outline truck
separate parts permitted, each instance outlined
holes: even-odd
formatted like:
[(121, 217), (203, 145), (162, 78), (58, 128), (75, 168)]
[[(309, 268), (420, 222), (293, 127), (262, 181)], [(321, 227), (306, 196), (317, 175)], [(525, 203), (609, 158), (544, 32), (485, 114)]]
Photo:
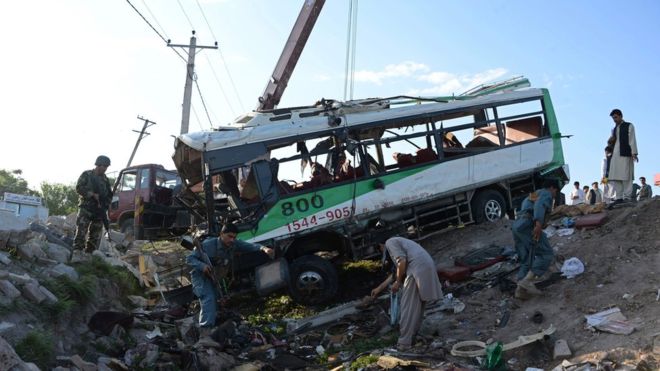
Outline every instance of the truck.
[[(514, 79), (478, 88), (459, 96), (428, 98), (402, 96), (344, 101), (322, 99), (310, 106), (256, 110), (239, 117), (229, 126), (215, 130), (180, 135), (175, 141), (174, 163), (185, 187), (203, 187), (203, 211), (210, 236), (216, 236), (222, 223), (234, 223), (242, 231), (237, 238), (273, 247), (288, 264), (290, 295), (298, 302), (312, 304), (328, 301), (336, 294), (339, 283), (333, 262), (371, 258), (380, 255), (374, 240), (382, 233), (400, 233), (414, 239), (422, 239), (451, 227), (512, 217), (524, 197), (539, 187), (545, 179), (555, 179), (562, 187), (569, 178), (568, 166), (564, 161), (559, 126), (548, 89), (531, 89), (526, 78)], [(218, 192), (226, 196), (226, 202), (216, 203)]]
[(120, 171), (116, 180), (115, 191), (108, 212), (108, 219), (112, 225), (130, 238), (154, 240), (169, 238), (183, 234), (190, 227), (190, 214), (188, 210), (176, 197), (181, 189), (181, 180), (176, 171), (166, 169), (160, 164), (143, 164), (128, 167)]

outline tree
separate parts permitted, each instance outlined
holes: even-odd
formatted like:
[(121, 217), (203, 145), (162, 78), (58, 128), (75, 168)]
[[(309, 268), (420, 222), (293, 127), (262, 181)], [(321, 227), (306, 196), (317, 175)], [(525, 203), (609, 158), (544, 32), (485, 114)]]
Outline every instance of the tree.
[(41, 182), (41, 191), (50, 215), (68, 215), (77, 211), (78, 195), (73, 184), (69, 185), (55, 183)]
[(28, 182), (21, 177), (22, 173), (22, 169), (10, 170), (12, 171), (4, 170), (0, 170), (0, 195), (4, 195), (5, 192), (7, 192), (25, 195), (39, 196), (39, 193), (28, 188)]

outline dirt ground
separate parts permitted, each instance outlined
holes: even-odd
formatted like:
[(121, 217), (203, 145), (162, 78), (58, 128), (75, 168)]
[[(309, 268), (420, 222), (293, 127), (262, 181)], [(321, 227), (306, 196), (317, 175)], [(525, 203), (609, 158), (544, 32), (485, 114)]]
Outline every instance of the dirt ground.
[[(487, 288), (457, 297), (467, 305), (462, 313), (446, 315), (445, 328), (440, 337), (445, 341), (447, 351), (455, 341), (492, 339), (506, 343), (514, 341), (521, 335), (529, 335), (553, 325), (557, 330), (546, 344), (523, 347), (503, 353), (510, 370), (523, 370), (527, 367), (550, 369), (561, 363), (561, 359), (553, 361), (552, 354), (555, 339), (566, 339), (576, 361), (591, 359), (593, 363), (611, 361), (613, 365), (632, 365), (634, 370), (643, 359), (642, 365), (654, 370), (660, 369), (660, 354), (652, 355), (653, 339), (660, 336), (660, 275), (660, 199), (657, 198), (608, 211), (608, 217), (603, 226), (588, 230), (577, 230), (570, 236), (554, 236), (549, 239), (556, 252), (556, 261), (550, 271), (559, 271), (564, 260), (575, 256), (584, 263), (586, 272), (572, 279), (563, 279), (543, 289), (544, 295), (525, 301), (515, 299), (511, 292), (503, 292), (497, 287)], [(451, 265), (454, 259), (468, 251), (495, 244), (501, 246), (513, 246), (509, 219), (493, 224), (473, 225), (451, 231), (422, 242), (432, 255), (437, 263)], [(587, 329), (585, 315), (596, 313), (616, 306), (636, 328), (630, 335), (620, 335)], [(536, 311), (542, 313), (543, 322), (536, 324), (531, 319)], [(463, 359), (462, 364), (470, 364)]]

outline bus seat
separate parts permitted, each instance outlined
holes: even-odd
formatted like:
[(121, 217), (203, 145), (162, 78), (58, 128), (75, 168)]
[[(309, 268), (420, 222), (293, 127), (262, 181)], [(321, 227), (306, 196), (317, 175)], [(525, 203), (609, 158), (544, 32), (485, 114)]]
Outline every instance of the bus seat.
[(485, 137), (481, 136), (478, 136), (474, 138), (466, 145), (466, 148), (475, 148), (492, 147), (496, 147), (500, 146), (496, 143)]
[(396, 161), (399, 168), (402, 168), (414, 165), (415, 164), (415, 160), (414, 155), (396, 152), (394, 154), (393, 152), (393, 157)]
[[(489, 140), (494, 143), (499, 143), (499, 140), (497, 128), (494, 124), (489, 126), (479, 128), (475, 128), (473, 133), (474, 137), (482, 137)], [(503, 128), (506, 138), (506, 128), (504, 125)]]
[(538, 138), (542, 136), (542, 119), (539, 115), (534, 117), (532, 117), (516, 120), (508, 121), (506, 124), (507, 129), (506, 135), (507, 143), (515, 143)]
[(437, 160), (438, 157), (434, 150), (430, 148), (423, 148), (416, 151), (415, 162), (419, 164), (419, 163), (423, 163), (432, 161)]

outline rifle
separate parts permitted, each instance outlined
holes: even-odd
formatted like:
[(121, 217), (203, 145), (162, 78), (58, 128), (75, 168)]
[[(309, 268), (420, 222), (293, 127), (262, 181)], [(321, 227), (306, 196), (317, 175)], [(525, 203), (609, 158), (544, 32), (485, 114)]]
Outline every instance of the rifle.
[[(109, 234), (110, 232), (109, 221), (108, 216), (106, 211), (101, 204), (100, 200), (96, 199), (96, 210), (97, 216), (101, 218), (104, 227), (107, 233), (108, 242), (111, 242)], [(100, 189), (101, 187), (95, 175), (90, 179), (92, 179), (93, 187), (97, 195), (101, 195)], [(111, 200), (118, 184), (116, 181), (109, 197)]]
[(211, 274), (207, 276), (213, 283), (215, 287), (220, 299), (228, 298), (228, 289), (224, 278), (218, 279), (217, 273), (208, 255), (205, 251), (202, 244), (198, 238), (194, 238), (193, 243), (196, 249), (200, 252), (202, 259), (209, 267), (211, 271)]

